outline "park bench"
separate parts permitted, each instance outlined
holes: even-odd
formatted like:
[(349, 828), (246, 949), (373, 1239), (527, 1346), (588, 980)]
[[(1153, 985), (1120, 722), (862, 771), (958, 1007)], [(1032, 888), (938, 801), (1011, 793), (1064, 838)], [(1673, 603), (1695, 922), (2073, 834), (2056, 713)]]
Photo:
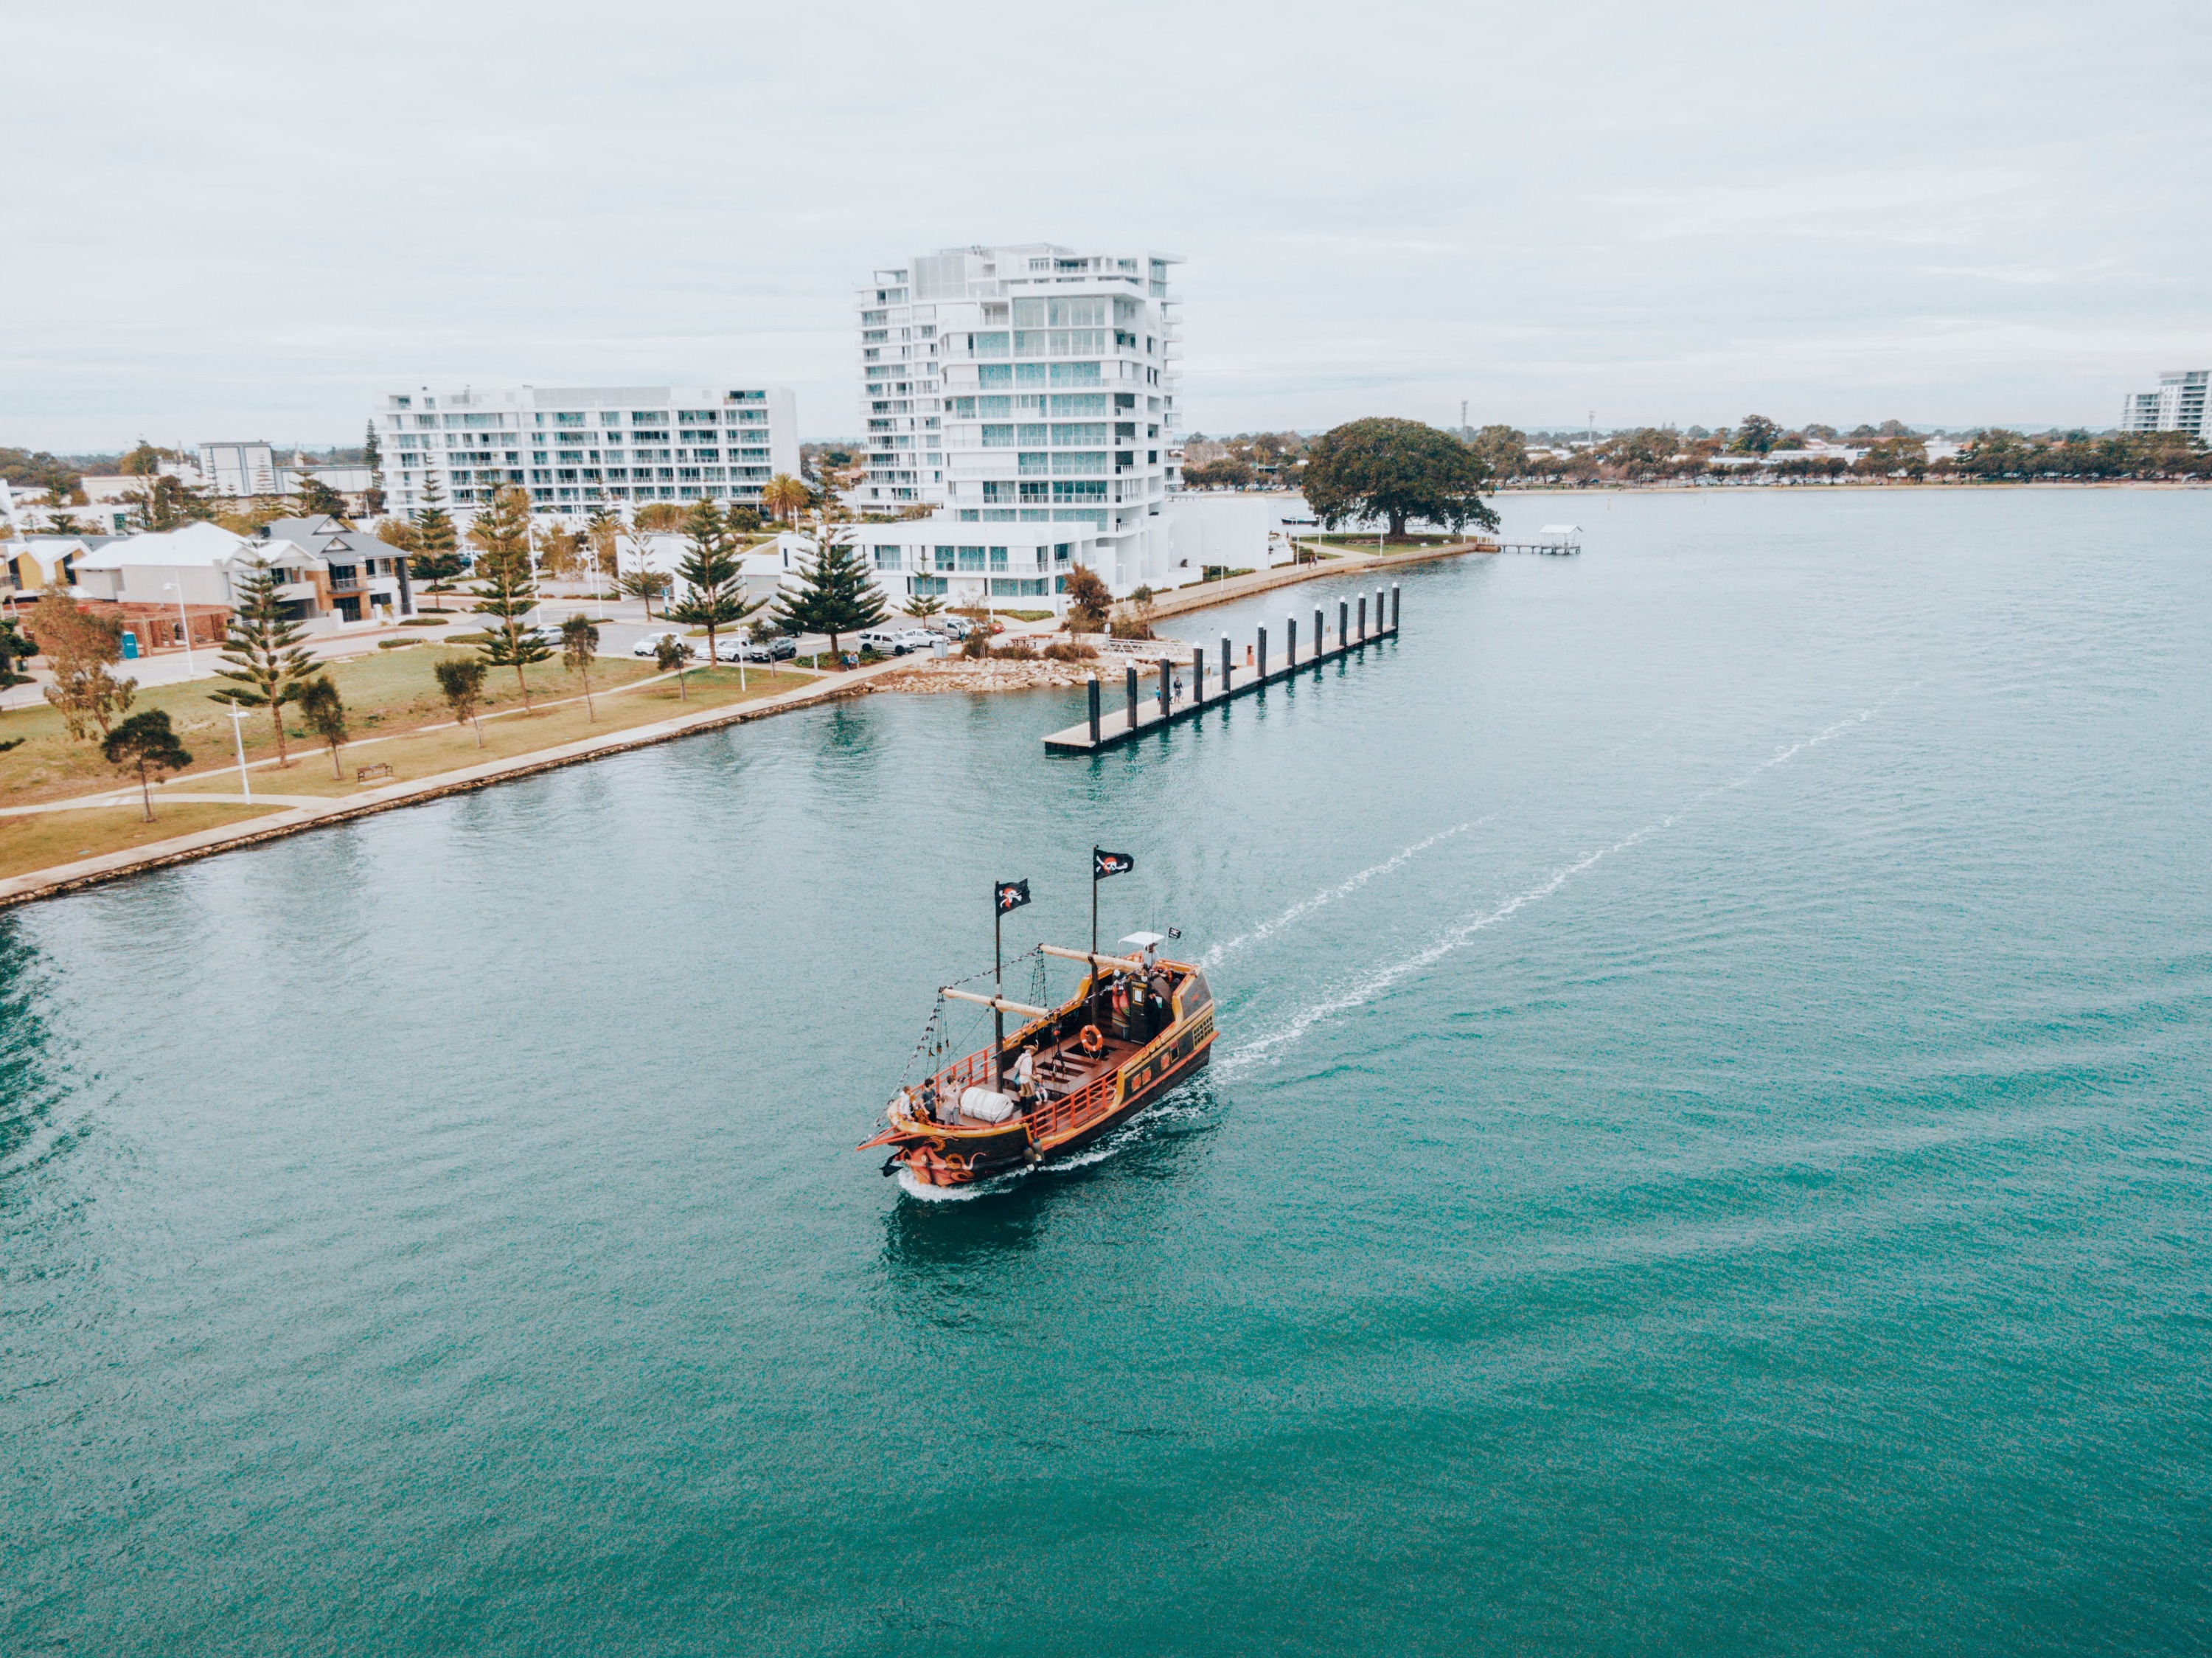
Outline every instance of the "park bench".
[(356, 774), (356, 783), (365, 783), (376, 778), (389, 778), (392, 775), (392, 765), (387, 763), (379, 763), (359, 768)]

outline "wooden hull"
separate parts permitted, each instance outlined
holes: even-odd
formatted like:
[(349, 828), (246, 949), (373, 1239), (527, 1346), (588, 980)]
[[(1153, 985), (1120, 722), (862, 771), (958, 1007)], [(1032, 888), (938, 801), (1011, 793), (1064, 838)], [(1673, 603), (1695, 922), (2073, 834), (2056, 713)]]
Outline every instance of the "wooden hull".
[[(1174, 1000), (1175, 1017), (1168, 1027), (1122, 1059), (1112, 1070), (1078, 1089), (1039, 1100), (1027, 1112), (1000, 1125), (946, 1125), (894, 1116), (891, 1129), (866, 1145), (891, 1145), (884, 1173), (902, 1167), (919, 1183), (936, 1187), (957, 1186), (1029, 1166), (1051, 1163), (1077, 1155), (1206, 1066), (1215, 1034), (1211, 992), (1196, 967), (1183, 967)], [(1023, 1032), (1016, 1043), (1079, 1016), (1085, 999), (1080, 996), (1066, 1009)], [(971, 1073), (985, 1054), (971, 1058), (945, 1076)]]

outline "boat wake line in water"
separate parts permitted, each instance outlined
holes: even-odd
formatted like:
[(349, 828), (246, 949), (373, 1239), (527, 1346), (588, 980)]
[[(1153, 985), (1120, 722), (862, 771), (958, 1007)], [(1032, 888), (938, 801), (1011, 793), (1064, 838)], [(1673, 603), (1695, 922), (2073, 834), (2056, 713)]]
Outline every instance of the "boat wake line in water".
[(1493, 814), (1439, 832), (1376, 864), (1359, 871), (1333, 888), (1327, 888), (1238, 936), (1210, 948), (1200, 961), (1208, 968), (1217, 966), (1229, 954), (1251, 943), (1256, 943), (1283, 930), (1301, 917), (1335, 900), (1351, 895), (1370, 881), (1396, 869), (1418, 854), (1439, 843), (1491, 820)]
[(1915, 687), (1918, 681), (1898, 688), (1872, 705), (1783, 749), (1730, 782), (1708, 788), (1674, 811), (1553, 871), (1548, 878), (1451, 929), (1418, 953), (1368, 972), (1343, 991), (1300, 1009), (1279, 1027), (1233, 1048), (1215, 1062), (1218, 1074), (1232, 1076), (1252, 1069), (1279, 1050), (1299, 1040), (1314, 1025), (1366, 1003), (1468, 943), (1482, 932), (1559, 891), (1577, 875), (1668, 829), (1702, 803), (1753, 783), (1763, 773), (1870, 721), (1883, 706)]

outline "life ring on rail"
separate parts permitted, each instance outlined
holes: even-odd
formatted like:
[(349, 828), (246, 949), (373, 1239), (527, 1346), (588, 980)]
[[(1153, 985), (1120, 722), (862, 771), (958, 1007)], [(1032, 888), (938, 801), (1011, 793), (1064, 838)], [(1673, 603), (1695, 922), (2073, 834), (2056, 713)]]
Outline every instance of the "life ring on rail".
[(1105, 1039), (1097, 1026), (1088, 1024), (1082, 1028), (1079, 1037), (1079, 1045), (1086, 1055), (1094, 1058), (1103, 1052)]

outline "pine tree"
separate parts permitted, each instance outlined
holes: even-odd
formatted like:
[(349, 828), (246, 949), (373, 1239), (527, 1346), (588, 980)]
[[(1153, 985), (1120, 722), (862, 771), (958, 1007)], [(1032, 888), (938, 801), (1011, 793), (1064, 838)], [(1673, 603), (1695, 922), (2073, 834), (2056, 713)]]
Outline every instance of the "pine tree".
[(703, 500), (686, 515), (684, 527), (690, 548), (677, 570), (690, 590), (680, 603), (665, 607), (665, 613), (672, 619), (707, 629), (708, 661), (717, 661), (717, 631), (733, 626), (764, 605), (766, 600), (748, 601), (740, 581), (734, 539), (713, 500)]
[(478, 514), (469, 534), (482, 548), (474, 568), (478, 584), (474, 613), (488, 618), (479, 650), (487, 665), (514, 668), (526, 710), (531, 706), (526, 667), (550, 658), (552, 649), (539, 637), (526, 619), (539, 603), (530, 563), (530, 509), (527, 497), (519, 487), (498, 491), (490, 506)]
[(222, 659), (229, 667), (217, 669), (217, 676), (234, 682), (229, 687), (209, 692), (212, 700), (243, 707), (269, 708), (278, 749), (280, 768), (289, 765), (283, 712), (284, 704), (298, 700), (309, 678), (321, 670), (308, 655), (297, 626), (283, 616), (284, 600), (279, 596), (280, 574), (264, 561), (256, 559), (238, 582), (240, 601), (231, 618)]
[(833, 655), (839, 650), (840, 635), (879, 625), (887, 614), (879, 589), (848, 533), (824, 532), (817, 558), (803, 565), (799, 573), (802, 585), (797, 592), (784, 594), (775, 621), (788, 632), (822, 632), (830, 637)]
[(373, 417), (368, 423), (363, 448), (365, 463), (370, 473), (370, 486), (367, 497), (368, 509), (373, 515), (380, 515), (384, 510), (386, 497), (381, 467), (381, 451)]
[(451, 584), (467, 567), (457, 551), (458, 539), (453, 520), (443, 506), (444, 496), (434, 475), (425, 479), (422, 505), (413, 512), (413, 522), (417, 553), (410, 559), (410, 575), (422, 576), (429, 593), (436, 594), (451, 591)]

